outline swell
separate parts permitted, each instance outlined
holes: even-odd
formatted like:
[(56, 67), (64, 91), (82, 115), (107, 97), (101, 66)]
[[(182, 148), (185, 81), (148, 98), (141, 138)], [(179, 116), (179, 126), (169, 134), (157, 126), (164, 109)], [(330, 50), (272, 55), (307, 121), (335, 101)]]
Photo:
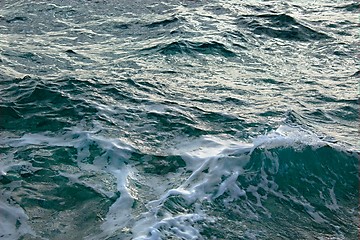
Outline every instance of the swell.
[[(133, 103), (144, 104), (153, 104), (147, 97), (156, 93), (160, 96), (164, 94), (159, 89), (160, 85), (151, 83), (144, 81), (135, 81), (131, 79), (119, 80), (115, 83), (104, 83), (94, 79), (82, 80), (70, 77), (63, 77), (56, 79), (44, 79), (27, 76), (14, 79), (6, 76), (0, 83), (2, 87), (0, 91), (2, 102), (0, 106), (1, 110), (0, 128), (6, 130), (12, 131), (14, 130), (32, 132), (39, 132), (47, 130), (56, 132), (69, 127), (79, 124), (80, 122), (98, 120), (113, 124), (111, 114), (115, 113), (109, 109), (114, 108), (120, 108), (116, 110), (126, 110), (129, 114), (134, 113), (141, 113)], [(122, 102), (121, 106), (117, 106), (114, 102)], [(149, 120), (153, 119), (150, 113)]]
[[(281, 147), (268, 150), (261, 148), (256, 149), (251, 155), (250, 160), (244, 168), (244, 174), (239, 175), (236, 182), (241, 188), (245, 190), (245, 194), (229, 204), (227, 192), (209, 205), (217, 212), (223, 208), (227, 209), (227, 218), (222, 218), (215, 224), (204, 229), (204, 234), (210, 237), (210, 233), (218, 227), (230, 225), (235, 233), (247, 231), (241, 225), (243, 219), (247, 219), (247, 228), (257, 229), (257, 238), (281, 236), (285, 238), (294, 237), (306, 239), (309, 235), (330, 236), (349, 239), (356, 238), (357, 234), (357, 214), (347, 210), (359, 208), (357, 200), (359, 183), (357, 171), (357, 153), (349, 153), (337, 150), (327, 145), (316, 149), (307, 145), (301, 150), (297, 150), (291, 147)], [(225, 238), (236, 238), (236, 234), (229, 230)], [(293, 221), (295, 216), (298, 221)], [(308, 226), (305, 230), (303, 226)]]
[(13, 79), (9, 81), (5, 81), (0, 84), (7, 87), (1, 91), (3, 94), (3, 107), (6, 111), (2, 111), (1, 129), (33, 132), (48, 130), (57, 131), (69, 126), (83, 118), (85, 115), (93, 114), (97, 111), (83, 101), (79, 99), (72, 98), (59, 90), (59, 85), (27, 76), (23, 78)]

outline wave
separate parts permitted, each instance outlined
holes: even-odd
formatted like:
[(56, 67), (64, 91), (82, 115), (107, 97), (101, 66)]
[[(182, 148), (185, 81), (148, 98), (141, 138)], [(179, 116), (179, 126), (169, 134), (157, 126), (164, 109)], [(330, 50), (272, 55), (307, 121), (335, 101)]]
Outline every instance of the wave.
[(223, 44), (215, 41), (209, 42), (194, 42), (183, 40), (165, 44), (161, 44), (148, 48), (141, 50), (146, 52), (150, 51), (153, 52), (154, 50), (165, 55), (185, 54), (189, 55), (200, 54), (219, 55), (225, 57), (236, 57), (236, 53), (230, 50)]
[(301, 23), (294, 18), (286, 14), (263, 14), (259, 15), (248, 15), (238, 18), (238, 26), (243, 28), (244, 27), (249, 30), (258, 35), (265, 35), (272, 38), (276, 38), (284, 40), (295, 41), (309, 41), (330, 39), (331, 37), (324, 33), (315, 30)]
[(16, 16), (18, 17), (14, 17), (10, 19), (7, 19), (6, 22), (9, 23), (18, 22), (16, 21), (24, 22), (28, 20), (28, 18), (26, 17)]
[[(251, 235), (261, 238), (281, 235), (287, 238), (291, 235), (305, 238), (310, 234), (352, 237), (356, 236), (356, 228), (357, 218), (356, 211), (349, 214), (346, 209), (358, 207), (357, 198), (358, 183), (357, 164), (357, 152), (348, 152), (320, 140), (315, 136), (299, 129), (282, 126), (271, 134), (254, 139), (253, 144), (247, 144), (224, 140), (208, 136), (182, 145), (175, 153), (182, 156), (186, 163), (186, 168), (190, 173), (177, 188), (168, 190), (162, 197), (147, 204), (149, 211), (135, 227), (136, 232), (148, 226), (148, 235), (139, 236), (135, 239), (156, 239), (160, 237), (185, 235), (184, 239), (191, 239), (185, 234), (190, 232), (200, 239), (218, 234), (218, 237), (227, 239), (238, 238), (240, 232), (246, 240)], [(225, 211), (228, 218), (216, 218), (217, 213)], [(225, 234), (221, 231), (217, 230), (230, 225), (230, 229)], [(312, 229), (303, 230), (304, 225), (314, 225)], [(167, 216), (162, 221), (157, 220), (160, 214)], [(277, 229), (279, 224), (287, 226), (281, 230)], [(299, 217), (296, 223), (293, 219), (294, 215)], [(248, 226), (244, 226), (244, 221), (249, 222)], [(350, 231), (346, 226), (352, 226)]]
[[(13, 79), (0, 83), (5, 88), (0, 92), (4, 93), (2, 107), (5, 110), (1, 113), (3, 116), (0, 122), (0, 128), (8, 130), (25, 130), (29, 132), (36, 132), (43, 131), (44, 129), (57, 131), (70, 126), (74, 122), (78, 121), (86, 116), (91, 116), (98, 111), (80, 98), (70, 97), (64, 90), (72, 83), (68, 78), (65, 85), (55, 81), (51, 82), (47, 82), (37, 78), (33, 78), (26, 76), (22, 78)], [(72, 94), (81, 94), (84, 90), (79, 91), (75, 88), (70, 87)]]
[[(12, 156), (19, 167), (10, 164), (2, 169), (0, 181), (7, 186), (14, 184), (21, 179), (27, 183), (30, 179), (33, 185), (39, 185), (39, 190), (22, 193), (21, 198), (15, 198), (19, 207), (23, 206), (32, 222), (35, 216), (32, 208), (40, 208), (50, 212), (58, 209), (57, 204), (63, 203), (62, 211), (71, 208), (71, 204), (80, 208), (79, 213), (84, 214), (82, 206), (87, 206), (89, 216), (96, 215), (95, 201), (101, 201), (101, 214), (84, 233), (89, 233), (84, 238), (93, 239), (112, 237), (124, 239), (159, 239), (171, 237), (181, 237), (185, 239), (218, 237), (229, 239), (241, 236), (246, 239), (252, 235), (260, 238), (271, 236), (300, 236), (305, 239), (307, 234), (351, 238), (357, 235), (357, 210), (350, 211), (358, 208), (358, 153), (321, 140), (314, 134), (299, 128), (283, 125), (271, 133), (254, 138), (251, 142), (247, 143), (221, 137), (205, 135), (193, 140), (184, 140), (169, 150), (167, 155), (150, 155), (139, 150), (120, 139), (102, 137), (99, 131), (85, 131), (78, 128), (71, 129), (62, 136), (49, 136), (42, 134), (27, 134), (18, 139), (7, 138), (0, 141), (0, 145), (5, 152), (6, 146), (17, 149), (23, 154)], [(53, 188), (49, 196), (40, 188), (43, 184), (39, 177), (49, 180), (48, 187)], [(30, 205), (28, 201), (34, 197), (47, 200), (42, 204), (37, 200)], [(82, 192), (77, 199), (72, 199), (72, 191)], [(15, 188), (12, 195), (17, 196), (21, 188)], [(49, 158), (56, 160), (47, 167)], [(65, 180), (68, 184), (56, 190)], [(85, 224), (80, 218), (75, 225)], [(67, 218), (59, 221), (68, 221), (69, 225), (73, 221)], [(228, 226), (234, 231), (226, 230), (221, 226)], [(283, 229), (278, 229), (279, 224), (283, 225)], [(33, 234), (38, 231), (28, 230)], [(23, 220), (24, 226), (29, 223)], [(52, 181), (50, 176), (56, 176)]]
[[(49, 3), (26, 1), (5, 1), (0, 18), (1, 45), (0, 106), (0, 239), (239, 239), (312, 239), (355, 239), (358, 235), (359, 189), (358, 152), (354, 138), (358, 99), (353, 95), (344, 96), (341, 90), (349, 88), (355, 79), (346, 78), (357, 71), (351, 68), (355, 24), (343, 16), (353, 12), (359, 3), (333, 4), (320, 2), (309, 7), (304, 4), (188, 1), (180, 5), (178, 1), (150, 1), (145, 4), (131, 1), (121, 4), (116, 1), (85, 1), (83, 5), (71, 0)], [(282, 126), (274, 129), (286, 109), (294, 109), (287, 112)], [(15, 79), (22, 74), (32, 75)]]
[(342, 6), (336, 6), (335, 9), (341, 9), (352, 12), (357, 12), (360, 6), (360, 4), (356, 2), (353, 2), (353, 3), (341, 5)]
[(180, 18), (176, 17), (172, 17), (170, 18), (154, 22), (151, 23), (146, 25), (146, 27), (151, 28), (163, 27), (171, 24), (176, 23), (180, 20), (181, 20)]

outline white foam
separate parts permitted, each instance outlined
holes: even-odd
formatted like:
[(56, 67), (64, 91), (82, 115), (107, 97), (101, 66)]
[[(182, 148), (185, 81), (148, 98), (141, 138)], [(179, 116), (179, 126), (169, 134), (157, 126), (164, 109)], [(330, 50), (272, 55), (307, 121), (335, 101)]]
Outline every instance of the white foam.
[[(5, 191), (5, 188), (1, 190), (0, 195), (0, 239), (18, 239), (25, 235), (29, 234), (35, 236), (35, 233), (32, 229), (28, 223), (28, 217), (23, 209), (13, 201), (11, 199), (11, 192), (15, 189), (20, 187), (21, 183), (18, 181), (14, 181), (6, 184), (6, 189), (9, 191)], [(13, 154), (6, 155), (8, 156), (1, 155), (0, 168), (0, 179), (12, 172), (20, 174), (25, 173), (34, 172), (40, 169), (33, 167), (30, 163), (22, 161), (15, 161), (13, 158)]]
[(117, 188), (120, 193), (120, 197), (112, 204), (106, 216), (105, 220), (101, 226), (103, 233), (97, 236), (92, 237), (91, 239), (98, 239), (107, 236), (111, 235), (119, 229), (125, 228), (132, 219), (131, 213), (134, 200), (130, 193), (128, 189), (128, 182), (127, 178), (130, 171), (124, 167), (123, 169), (112, 170), (112, 172), (117, 179)]
[[(76, 162), (82, 171), (76, 173), (72, 173), (61, 171), (59, 173), (73, 182), (81, 184), (91, 188), (105, 196), (112, 197), (115, 193), (107, 191), (100, 181), (98, 184), (92, 184), (78, 179), (87, 172), (93, 172), (101, 174), (105, 172), (114, 176), (116, 180), (117, 191), (121, 194), (110, 208), (104, 222), (101, 227), (104, 233), (94, 238), (101, 237), (105, 237), (112, 234), (118, 229), (125, 226), (131, 217), (131, 211), (133, 202), (133, 198), (127, 186), (128, 184), (127, 178), (132, 169), (124, 163), (129, 159), (134, 148), (118, 139), (107, 138), (97, 135), (98, 131), (85, 131), (75, 128), (61, 136), (54, 137), (43, 134), (26, 134), (22, 137), (17, 139), (1, 139), (0, 144), (6, 144), (13, 147), (20, 147), (32, 145), (50, 147), (74, 147), (77, 151), (77, 155)], [(23, 227), (14, 231), (16, 220), (12, 221), (15, 217), (12, 218), (8, 213), (12, 211), (18, 215), (17, 219), (21, 220), (22, 225), (26, 226), (27, 217), (25, 213), (14, 206), (6, 206), (0, 202), (0, 210), (5, 212), (1, 216), (9, 217), (9, 221), (2, 225), (0, 223), (0, 228), (8, 229), (4, 233), (20, 234), (24, 232)], [(100, 150), (100, 155), (95, 157), (92, 163), (87, 162), (90, 156), (90, 145), (96, 145)], [(0, 173), (4, 176), (9, 169), (15, 170), (25, 164), (13, 164), (0, 167)]]
[(325, 205), (328, 209), (332, 210), (336, 210), (340, 208), (337, 202), (336, 197), (334, 190), (334, 187), (330, 188), (332, 189), (328, 189), (331, 201), (332, 202), (328, 202), (324, 196), (323, 197), (323, 192), (321, 191), (319, 191), (320, 198), (324, 200), (325, 201)]
[(326, 143), (319, 139), (318, 136), (309, 131), (302, 129), (298, 127), (293, 127), (285, 125), (281, 125), (275, 130), (266, 135), (261, 135), (253, 139), (254, 147), (258, 147), (262, 146), (267, 148), (267, 149), (279, 147), (291, 147), (296, 148), (306, 146), (311, 146), (315, 147), (322, 146)]
[(9, 198), (5, 192), (1, 192), (0, 195), (0, 239), (18, 239), (27, 234), (31, 235), (36, 236), (35, 233), (29, 225), (28, 222), (28, 217), (24, 211), (20, 206), (12, 205), (6, 203)]
[[(76, 160), (80, 168), (86, 171), (106, 172), (115, 176), (117, 189), (120, 195), (110, 208), (101, 227), (104, 233), (94, 236), (89, 236), (88, 239), (106, 238), (115, 235), (122, 229), (131, 229), (133, 239), (162, 239), (164, 232), (172, 234), (184, 239), (201, 239), (200, 231), (196, 227), (197, 222), (210, 218), (201, 209), (201, 203), (205, 201), (213, 201), (218, 198), (226, 195), (226, 204), (247, 195), (252, 194), (257, 200), (256, 206), (263, 208), (261, 202), (263, 197), (258, 194), (259, 187), (285, 200), (290, 200), (302, 205), (311, 217), (318, 222), (326, 221), (311, 205), (298, 199), (291, 199), (277, 191), (277, 184), (269, 181), (265, 172), (261, 171), (261, 181), (257, 186), (243, 187), (237, 180), (244, 172), (243, 167), (249, 162), (252, 152), (257, 148), (269, 149), (279, 147), (289, 147), (300, 148), (304, 146), (320, 146), (326, 144), (310, 132), (297, 128), (286, 126), (280, 126), (276, 131), (254, 138), (252, 143), (237, 141), (226, 136), (204, 136), (191, 141), (185, 141), (169, 151), (171, 155), (180, 155), (186, 163), (185, 171), (181, 178), (175, 178), (172, 188), (167, 187), (167, 183), (160, 181), (167, 176), (158, 176), (159, 180), (153, 186), (150, 182), (146, 183), (152, 193), (159, 194), (150, 201), (146, 199), (138, 199), (144, 202), (146, 209), (136, 213), (133, 212), (133, 204), (137, 198), (136, 187), (132, 186), (129, 180), (138, 180), (135, 164), (125, 164), (125, 160), (129, 159), (134, 148), (118, 139), (104, 138), (95, 131), (91, 132), (74, 129), (60, 137), (53, 137), (37, 134), (28, 134), (19, 139), (13, 139), (1, 140), (1, 143), (17, 147), (29, 145), (63, 146), (76, 148), (78, 153)], [(174, 214), (164, 210), (164, 204), (171, 196), (177, 196), (184, 200), (187, 205), (191, 207), (191, 211), (187, 212)], [(88, 164), (87, 160), (90, 156), (90, 147), (93, 143), (102, 150), (101, 156), (96, 156), (92, 162)], [(274, 162), (274, 174), (278, 171), (279, 165), (277, 157), (268, 152), (268, 158)], [(98, 185), (87, 185), (108, 196), (112, 194)], [(79, 175), (64, 174), (73, 181), (79, 181)], [(139, 176), (143, 181), (147, 181), (146, 176)]]
[[(175, 235), (184, 239), (192, 239), (194, 235), (196, 239), (202, 239), (198, 231), (191, 225), (184, 224), (183, 218), (194, 219), (194, 224), (197, 220), (208, 218), (201, 210), (201, 207), (191, 215), (187, 214), (167, 215), (162, 218), (157, 215), (166, 200), (173, 196), (181, 196), (189, 205), (205, 201), (211, 201), (227, 193), (226, 204), (247, 194), (251, 194), (257, 199), (256, 206), (264, 209), (264, 213), (270, 215), (267, 210), (262, 205), (263, 196), (258, 193), (259, 187), (285, 200), (290, 200), (302, 205), (311, 217), (317, 222), (327, 221), (308, 203), (296, 199), (290, 199), (277, 191), (277, 184), (269, 181), (264, 170), (261, 171), (261, 180), (258, 186), (251, 186), (244, 189), (237, 180), (244, 171), (243, 167), (249, 162), (251, 153), (257, 148), (270, 149), (280, 147), (286, 147), (301, 148), (304, 146), (309, 146), (317, 147), (325, 144), (315, 135), (310, 132), (298, 128), (286, 126), (280, 126), (277, 130), (265, 135), (254, 138), (252, 143), (246, 143), (224, 138), (225, 137), (204, 136), (198, 139), (180, 144), (173, 150), (172, 154), (182, 156), (186, 163), (186, 170), (192, 172), (176, 189), (170, 189), (165, 192), (157, 199), (150, 202), (146, 205), (148, 210), (135, 224), (132, 230), (135, 233), (136, 239), (161, 239), (161, 232), (170, 229), (182, 229), (181, 233), (176, 230), (172, 231)], [(279, 165), (278, 159), (269, 152), (265, 151), (266, 156), (274, 162), (274, 169), (270, 170), (275, 173), (278, 171)]]
[(246, 194), (236, 181), (238, 177), (242, 172), (242, 167), (246, 164), (249, 159), (248, 155), (252, 145), (232, 140), (221, 139), (211, 136), (205, 136), (191, 142), (182, 144), (176, 147), (172, 154), (182, 156), (186, 163), (186, 169), (192, 173), (175, 189), (170, 189), (165, 192), (157, 199), (150, 202), (146, 205), (148, 210), (135, 224), (132, 230), (135, 234), (136, 239), (162, 239), (161, 231), (169, 231), (173, 234), (184, 239), (202, 239), (200, 233), (194, 226), (195, 223), (205, 218), (205, 214), (201, 211), (201, 207), (196, 208), (194, 213), (187, 213), (174, 215), (170, 214), (160, 218), (158, 214), (166, 200), (173, 196), (179, 196), (186, 201), (188, 205), (195, 204), (200, 201), (210, 201), (222, 195), (226, 192), (234, 199)]

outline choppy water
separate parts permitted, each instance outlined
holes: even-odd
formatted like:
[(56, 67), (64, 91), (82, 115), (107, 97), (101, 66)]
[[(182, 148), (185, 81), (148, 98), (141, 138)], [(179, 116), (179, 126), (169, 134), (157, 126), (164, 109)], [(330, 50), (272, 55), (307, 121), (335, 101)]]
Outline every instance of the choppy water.
[(203, 1), (104, 0), (92, 1), (78, 0), (31, 1), (1, 0), (0, 8), (0, 239), (358, 239), (359, 210), (358, 141), (357, 50), (359, 2), (354, 1), (254, 1), (215, 0)]

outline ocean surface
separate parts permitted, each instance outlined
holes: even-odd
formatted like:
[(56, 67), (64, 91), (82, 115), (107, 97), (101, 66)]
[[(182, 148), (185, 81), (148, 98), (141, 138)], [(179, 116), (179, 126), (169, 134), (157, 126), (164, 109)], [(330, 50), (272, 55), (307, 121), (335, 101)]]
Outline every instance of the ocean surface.
[(312, 1), (224, 0), (95, 0), (0, 0), (0, 239), (110, 240), (171, 239), (307, 239), (330, 240), (359, 238), (359, 137), (358, 133), (359, 27), (359, 2), (327, 0)]

